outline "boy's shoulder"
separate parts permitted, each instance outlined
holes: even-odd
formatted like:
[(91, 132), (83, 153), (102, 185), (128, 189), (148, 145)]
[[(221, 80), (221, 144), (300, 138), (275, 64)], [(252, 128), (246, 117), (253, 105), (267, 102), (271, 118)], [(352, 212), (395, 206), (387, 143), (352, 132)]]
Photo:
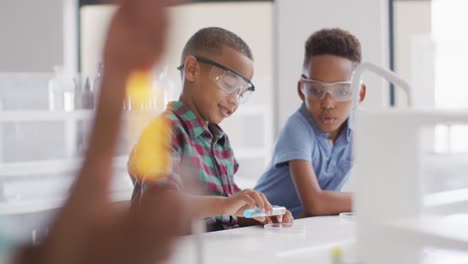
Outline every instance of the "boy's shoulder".
[(164, 111), (160, 116), (168, 121), (171, 127), (172, 133), (173, 138), (177, 138), (185, 142), (197, 140), (197, 136), (202, 128), (199, 124), (194, 114), (190, 111), (179, 105), (173, 104)]
[(171, 127), (173, 136), (181, 134), (188, 134), (188, 131), (185, 124), (184, 120), (173, 111), (169, 109), (166, 109), (165, 111), (160, 114), (160, 116), (168, 121)]
[(177, 115), (175, 112), (169, 109), (166, 109), (165, 111), (160, 114), (160, 116), (168, 120), (173, 124), (181, 124), (182, 122), (182, 121)]

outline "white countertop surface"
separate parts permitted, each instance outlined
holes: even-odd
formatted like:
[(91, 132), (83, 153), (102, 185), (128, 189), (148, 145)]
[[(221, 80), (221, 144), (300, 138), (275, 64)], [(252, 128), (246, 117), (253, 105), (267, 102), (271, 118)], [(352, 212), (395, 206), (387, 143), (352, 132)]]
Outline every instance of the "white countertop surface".
[[(345, 253), (352, 254), (355, 237), (354, 232), (354, 219), (335, 216), (327, 216), (325, 217), (317, 217), (295, 220), (293, 227), (276, 230), (268, 230), (262, 226), (248, 227), (216, 232), (206, 233), (201, 236), (204, 254), (203, 259), (203, 264), (238, 263), (317, 263), (323, 264), (332, 263), (330, 259), (330, 252), (334, 247), (339, 246), (343, 248)], [(172, 259), (167, 263), (174, 264), (185, 264), (196, 263), (197, 255), (195, 251), (195, 236), (187, 236), (180, 241)]]

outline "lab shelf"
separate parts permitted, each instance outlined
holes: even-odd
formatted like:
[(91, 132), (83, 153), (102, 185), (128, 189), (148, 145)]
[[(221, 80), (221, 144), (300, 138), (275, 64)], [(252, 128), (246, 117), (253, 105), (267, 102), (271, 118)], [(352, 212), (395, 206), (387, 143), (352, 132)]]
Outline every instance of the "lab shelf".
[[(7, 163), (0, 164), (0, 178), (6, 179), (16, 177), (30, 177), (36, 175), (43, 175), (49, 173), (64, 173), (72, 171), (78, 170), (82, 162), (82, 159), (63, 159), (61, 160), (50, 160), (36, 161)], [(128, 155), (120, 156), (114, 158), (113, 164), (114, 168), (122, 169), (127, 167)]]

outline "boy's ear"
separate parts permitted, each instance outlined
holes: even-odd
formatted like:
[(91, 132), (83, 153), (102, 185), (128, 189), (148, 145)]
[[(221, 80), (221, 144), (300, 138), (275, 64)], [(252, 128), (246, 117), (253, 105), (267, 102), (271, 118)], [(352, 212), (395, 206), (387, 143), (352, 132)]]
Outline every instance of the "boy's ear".
[(189, 81), (195, 81), (198, 77), (200, 70), (199, 64), (195, 57), (193, 56), (187, 56), (184, 61), (184, 66), (183, 70), (184, 70), (185, 79)]
[(363, 83), (362, 82), (359, 96), (359, 100), (360, 104), (365, 98), (366, 94), (366, 85)]
[(302, 101), (304, 101), (305, 97), (302, 91), (301, 86), (301, 81), (298, 81), (297, 86), (297, 91), (299, 96)]

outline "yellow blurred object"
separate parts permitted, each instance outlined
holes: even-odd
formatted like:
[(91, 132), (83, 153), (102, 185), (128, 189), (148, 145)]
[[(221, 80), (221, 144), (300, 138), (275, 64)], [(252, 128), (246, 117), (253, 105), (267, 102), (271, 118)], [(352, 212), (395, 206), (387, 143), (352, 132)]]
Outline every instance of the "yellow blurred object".
[(163, 117), (163, 116), (158, 117), (146, 128), (141, 136), (139, 141), (133, 150), (128, 164), (131, 175), (140, 179), (151, 180), (166, 177), (170, 171), (171, 165), (171, 156), (170, 152), (171, 144), (171, 130), (170, 121)]
[(339, 247), (336, 247), (332, 248), (332, 249), (330, 253), (330, 257), (331, 256), (333, 260), (337, 261), (341, 260), (341, 259), (343, 256), (343, 250)]
[(160, 86), (156, 86), (156, 82), (153, 84), (153, 77), (151, 71), (137, 71), (131, 74), (127, 82), (127, 94), (124, 105), (127, 110), (160, 110), (164, 108), (165, 95), (164, 95)]
[[(170, 154), (171, 140), (171, 130), (170, 121), (161, 116), (154, 119), (153, 114), (160, 111), (162, 107), (161, 103), (163, 99), (162, 94), (158, 93), (152, 86), (152, 75), (150, 71), (138, 71), (131, 74), (127, 82), (127, 101), (125, 105), (130, 108), (127, 110), (140, 110), (130, 115), (130, 132), (140, 133), (142, 127), (146, 126), (136, 145), (131, 154), (128, 164), (131, 175), (140, 179), (154, 180), (165, 176), (169, 173), (171, 166), (171, 158)], [(147, 127), (149, 119), (152, 120)]]
[(140, 109), (144, 106), (148, 104), (148, 102), (153, 97), (153, 93), (151, 83), (152, 78), (151, 77), (151, 72), (147, 71), (136, 71), (130, 75), (127, 81), (127, 96), (125, 105), (131, 109)]

